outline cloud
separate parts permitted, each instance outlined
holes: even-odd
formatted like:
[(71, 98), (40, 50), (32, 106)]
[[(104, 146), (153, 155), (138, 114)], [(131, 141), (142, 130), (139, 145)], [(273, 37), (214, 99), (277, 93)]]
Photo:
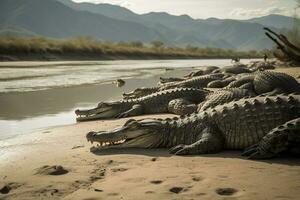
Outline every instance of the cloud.
[(281, 14), (286, 15), (288, 12), (287, 8), (283, 7), (280, 8), (278, 7), (273, 6), (266, 9), (265, 8), (255, 9), (250, 9), (238, 8), (234, 9), (230, 12), (230, 16), (240, 18), (249, 18), (253, 17), (264, 16), (272, 14)]

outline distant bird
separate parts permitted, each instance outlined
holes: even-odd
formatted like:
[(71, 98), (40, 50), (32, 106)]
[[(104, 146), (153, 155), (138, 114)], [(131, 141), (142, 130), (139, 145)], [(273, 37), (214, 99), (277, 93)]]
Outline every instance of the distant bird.
[(112, 83), (116, 84), (117, 87), (121, 87), (125, 85), (126, 82), (125, 81), (121, 79), (118, 79), (116, 80)]

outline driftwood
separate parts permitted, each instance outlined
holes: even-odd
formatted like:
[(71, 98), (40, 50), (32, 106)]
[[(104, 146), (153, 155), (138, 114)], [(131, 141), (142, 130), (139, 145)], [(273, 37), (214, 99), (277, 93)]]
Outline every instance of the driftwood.
[[(265, 35), (269, 38), (277, 45), (277, 49), (281, 50), (282, 54), (283, 54), (285, 59), (290, 61), (299, 62), (300, 62), (300, 48), (291, 43), (286, 36), (282, 34), (278, 34), (270, 29), (265, 27), (264, 26), (264, 30), (266, 30)], [(274, 53), (275, 58), (276, 57), (279, 57), (278, 53)]]

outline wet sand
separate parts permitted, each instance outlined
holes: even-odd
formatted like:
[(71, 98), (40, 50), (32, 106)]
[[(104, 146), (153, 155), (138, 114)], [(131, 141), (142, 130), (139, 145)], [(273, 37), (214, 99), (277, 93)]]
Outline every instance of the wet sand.
[[(225, 151), (217, 154), (194, 156), (171, 156), (166, 149), (145, 150), (141, 149), (106, 150), (90, 152), (91, 145), (85, 139), (86, 133), (92, 130), (108, 130), (122, 125), (127, 119), (88, 122), (46, 129), (42, 131), (6, 140), (0, 142), (0, 199), (84, 199), (88, 200), (99, 199), (225, 199), (299, 199), (300, 193), (300, 158), (279, 158), (263, 161), (247, 160), (240, 156), (240, 152)], [(300, 70), (292, 71), (287, 68), (283, 71), (295, 74)], [(173, 115), (157, 115), (155, 117), (170, 117)], [(140, 116), (134, 118), (139, 119), (150, 116)]]

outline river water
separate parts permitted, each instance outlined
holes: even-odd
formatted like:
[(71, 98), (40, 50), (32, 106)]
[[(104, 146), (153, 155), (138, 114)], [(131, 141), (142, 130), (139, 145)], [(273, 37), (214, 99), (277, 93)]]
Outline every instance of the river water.
[[(218, 59), (216, 60), (133, 60), (109, 61), (57, 62), (0, 62), (0, 140), (1, 140), (32, 132), (41, 129), (53, 126), (76, 123), (74, 111), (77, 108), (88, 108), (93, 107), (100, 101), (116, 100), (120, 98), (123, 92), (127, 92), (139, 87), (152, 87), (156, 85), (160, 77), (167, 77), (182, 76), (194, 70), (199, 69), (204, 66), (216, 66), (223, 67), (231, 64), (229, 59)], [(127, 81), (124, 87), (118, 88), (111, 82), (119, 77)], [(243, 60), (243, 63), (247, 63), (251, 60)]]

